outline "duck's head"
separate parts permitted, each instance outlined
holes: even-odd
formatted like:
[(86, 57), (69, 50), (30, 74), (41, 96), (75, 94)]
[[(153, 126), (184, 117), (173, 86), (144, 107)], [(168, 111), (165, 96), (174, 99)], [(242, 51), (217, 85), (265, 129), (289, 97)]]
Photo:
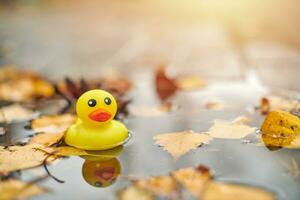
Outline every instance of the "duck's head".
[(117, 104), (115, 98), (109, 93), (103, 90), (101, 90), (95, 89), (97, 90), (92, 90), (88, 91), (81, 95), (77, 101), (76, 108), (77, 115), (81, 120), (84, 124), (91, 125), (101, 125), (106, 124), (111, 121), (114, 117), (117, 111)]

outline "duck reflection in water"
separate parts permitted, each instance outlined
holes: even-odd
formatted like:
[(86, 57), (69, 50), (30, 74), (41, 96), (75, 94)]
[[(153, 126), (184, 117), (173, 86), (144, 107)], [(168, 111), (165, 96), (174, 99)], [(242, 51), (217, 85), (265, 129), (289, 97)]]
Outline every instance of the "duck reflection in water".
[(85, 181), (89, 184), (95, 187), (107, 187), (113, 184), (121, 174), (121, 165), (119, 161), (116, 157), (122, 153), (124, 147), (120, 146), (118, 147), (110, 150), (102, 151), (90, 151), (88, 152), (92, 154), (88, 156), (80, 156), (85, 160), (82, 167), (82, 175)]

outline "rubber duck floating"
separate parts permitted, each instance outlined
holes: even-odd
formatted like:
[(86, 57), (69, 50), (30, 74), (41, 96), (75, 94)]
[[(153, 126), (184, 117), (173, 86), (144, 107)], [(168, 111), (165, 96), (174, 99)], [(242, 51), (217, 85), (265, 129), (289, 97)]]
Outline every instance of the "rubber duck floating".
[(117, 111), (117, 104), (115, 98), (109, 93), (103, 90), (90, 90), (81, 95), (77, 101), (76, 106), (77, 119), (75, 124), (71, 125), (67, 131), (65, 138), (65, 143), (69, 145), (80, 149), (89, 150), (104, 150), (113, 148), (120, 145), (124, 144), (129, 136), (128, 130), (125, 125), (120, 122), (113, 119)]

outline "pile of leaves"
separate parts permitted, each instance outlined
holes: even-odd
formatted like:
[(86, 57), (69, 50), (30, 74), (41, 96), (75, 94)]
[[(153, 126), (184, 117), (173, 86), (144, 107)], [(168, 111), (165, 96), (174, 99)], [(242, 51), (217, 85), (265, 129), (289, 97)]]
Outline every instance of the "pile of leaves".
[(139, 200), (137, 199), (153, 200), (158, 198), (175, 199), (183, 199), (184, 196), (190, 199), (213, 200), (221, 199), (224, 200), (230, 200), (234, 199), (247, 200), (257, 199), (264, 200), (275, 200), (276, 198), (272, 192), (255, 187), (244, 185), (238, 185), (233, 183), (221, 182), (214, 180), (210, 169), (205, 166), (200, 165), (195, 168), (185, 168), (173, 171), (169, 175), (155, 176), (147, 178), (136, 179), (131, 181), (131, 185), (119, 192), (118, 196), (120, 200)]

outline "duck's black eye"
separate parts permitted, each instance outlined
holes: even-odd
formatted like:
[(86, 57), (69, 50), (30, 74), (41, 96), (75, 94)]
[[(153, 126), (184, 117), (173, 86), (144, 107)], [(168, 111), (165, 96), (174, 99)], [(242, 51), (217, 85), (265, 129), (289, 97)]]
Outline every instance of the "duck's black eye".
[(91, 108), (92, 107), (96, 106), (97, 103), (95, 99), (92, 99), (88, 100), (88, 104)]
[(104, 100), (105, 104), (110, 105), (111, 103), (111, 99), (108, 97), (107, 96)]

